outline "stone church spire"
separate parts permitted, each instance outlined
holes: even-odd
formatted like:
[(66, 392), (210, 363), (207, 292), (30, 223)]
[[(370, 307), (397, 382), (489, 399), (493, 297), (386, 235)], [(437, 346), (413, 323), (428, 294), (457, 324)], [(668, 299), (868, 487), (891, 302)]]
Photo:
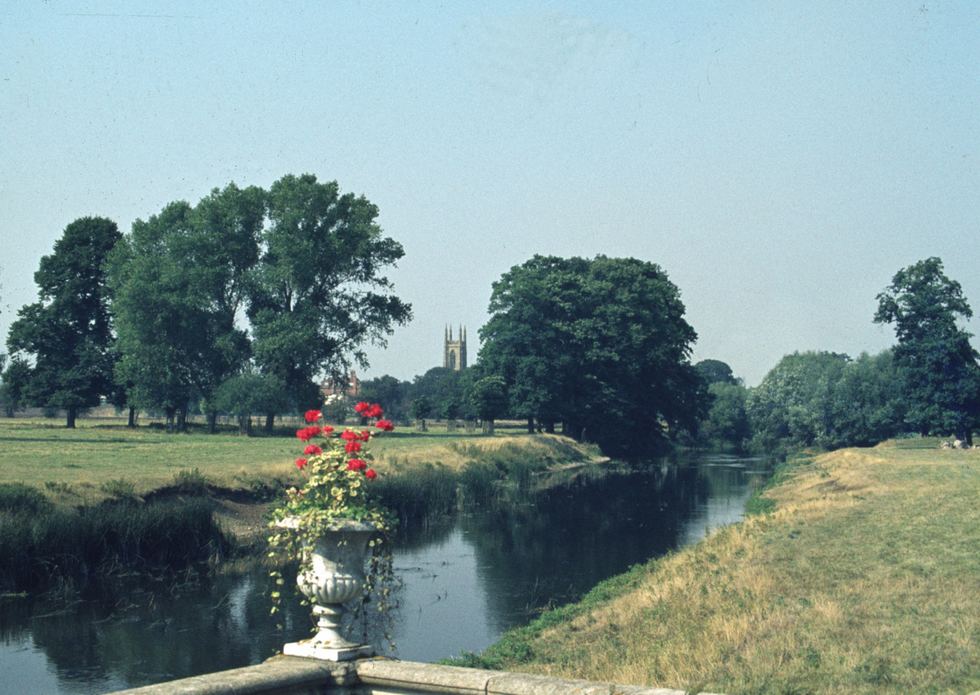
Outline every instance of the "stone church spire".
[(460, 371), (467, 368), (467, 351), (466, 330), (464, 326), (460, 324), (458, 333), (454, 340), (453, 327), (447, 323), (444, 342), (444, 368)]

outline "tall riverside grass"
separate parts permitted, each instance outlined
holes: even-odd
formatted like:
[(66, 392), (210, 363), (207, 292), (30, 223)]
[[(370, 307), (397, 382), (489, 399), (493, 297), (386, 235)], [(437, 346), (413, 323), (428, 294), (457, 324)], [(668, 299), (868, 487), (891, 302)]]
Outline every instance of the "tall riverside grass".
[(145, 503), (129, 500), (107, 501), (95, 506), (76, 509), (55, 506), (37, 499), (30, 487), (17, 491), (15, 486), (5, 486), (0, 493), (0, 591), (42, 590), (64, 583), (81, 584), (94, 577), (135, 570), (175, 570), (225, 554), (230, 546), (213, 519), (211, 502), (205, 498), (160, 499)]
[(471, 664), (576, 678), (728, 693), (964, 693), (980, 689), (980, 555), (977, 551), (977, 530), (980, 526), (980, 451), (939, 450), (935, 440), (888, 442), (872, 449), (849, 449), (799, 459), (779, 471), (780, 480), (762, 496), (769, 501), (741, 523), (718, 530), (702, 542), (605, 582), (581, 602), (545, 614), (528, 626), (509, 633), (482, 655), (467, 658)]
[(409, 523), (424, 523), (432, 517), (450, 514), (456, 510), (457, 498), (458, 474), (444, 466), (433, 464), (423, 464), (403, 470), (398, 469), (378, 479), (371, 488), (383, 505), (396, 514), (402, 524)]
[[(383, 504), (396, 513), (402, 523), (424, 523), (432, 517), (454, 513), (460, 504), (483, 506), (503, 501), (516, 494), (526, 494), (530, 489), (534, 474), (546, 470), (553, 462), (567, 462), (554, 456), (542, 456), (538, 450), (531, 450), (514, 443), (505, 443), (497, 448), (488, 448), (457, 444), (453, 447), (458, 455), (465, 457), (466, 463), (453, 468), (437, 463), (409, 464), (398, 465), (397, 459), (389, 473), (372, 484), (372, 491), (379, 496)], [(570, 463), (584, 458), (580, 452), (569, 453)]]

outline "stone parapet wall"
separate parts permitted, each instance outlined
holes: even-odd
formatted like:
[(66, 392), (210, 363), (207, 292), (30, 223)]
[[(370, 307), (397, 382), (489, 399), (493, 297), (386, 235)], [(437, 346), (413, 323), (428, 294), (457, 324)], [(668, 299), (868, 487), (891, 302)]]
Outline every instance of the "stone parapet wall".
[(679, 690), (562, 679), (538, 675), (474, 669), (386, 659), (367, 659), (354, 662), (338, 663), (312, 659), (279, 656), (258, 665), (178, 680), (119, 692), (118, 695), (423, 695), (433, 693), (471, 695), (684, 695), (684, 691)]

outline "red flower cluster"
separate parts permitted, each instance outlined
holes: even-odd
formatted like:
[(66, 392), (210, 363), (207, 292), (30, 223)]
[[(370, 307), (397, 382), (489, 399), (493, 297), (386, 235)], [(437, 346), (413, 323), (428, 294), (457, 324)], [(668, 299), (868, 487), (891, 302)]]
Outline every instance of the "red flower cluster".
[(322, 432), (321, 427), (313, 425), (303, 428), (296, 431), (296, 437), (303, 441), (308, 441)]
[(368, 467), (367, 466), (366, 462), (361, 459), (353, 458), (348, 461), (347, 466), (347, 470), (357, 471), (361, 471)]
[(355, 412), (366, 418), (380, 418), (383, 414), (383, 410), (379, 404), (372, 404), (365, 402), (359, 402), (354, 407)]
[[(297, 439), (307, 442), (320, 435), (329, 436), (335, 429), (327, 425), (313, 424), (322, 421), (323, 415), (320, 410), (307, 410), (303, 416), (308, 425), (296, 431)], [(361, 416), (365, 418), (377, 419), (375, 426), (381, 431), (391, 431), (395, 428), (391, 420), (379, 419), (383, 414), (383, 409), (377, 404), (362, 402), (356, 404), (354, 410)], [(338, 435), (344, 442), (345, 452), (349, 455), (355, 455), (362, 450), (363, 444), (369, 441), (372, 433), (368, 430), (357, 431), (346, 429)], [(362, 472), (367, 479), (372, 480), (377, 479), (377, 473), (374, 469), (368, 468), (365, 460), (357, 457), (346, 460), (346, 469), (357, 472)], [(317, 456), (323, 454), (323, 449), (316, 444), (308, 443), (303, 452), (305, 456)], [(304, 470), (308, 464), (308, 458), (296, 458), (295, 464), (299, 470)]]

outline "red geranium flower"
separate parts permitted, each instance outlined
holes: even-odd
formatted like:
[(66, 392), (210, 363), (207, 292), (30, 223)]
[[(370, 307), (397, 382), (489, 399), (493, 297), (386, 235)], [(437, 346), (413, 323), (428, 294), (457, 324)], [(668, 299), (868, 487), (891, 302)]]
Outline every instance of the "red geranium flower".
[(361, 459), (350, 459), (347, 464), (347, 470), (359, 471), (363, 470), (367, 465), (365, 461)]
[(391, 431), (395, 428), (393, 424), (390, 420), (382, 419), (375, 422), (375, 427), (384, 431)]
[(305, 412), (305, 420), (307, 423), (311, 423), (315, 422), (320, 419), (322, 415), (321, 411), (317, 410), (309, 410)]
[(322, 433), (325, 435), (332, 433), (334, 430), (334, 428), (330, 426), (324, 425), (321, 429)]
[(339, 436), (346, 441), (353, 441), (359, 439), (359, 435), (351, 430), (347, 429)]
[(383, 414), (383, 410), (379, 404), (371, 404), (367, 410), (364, 414), (366, 417), (373, 418), (380, 418)]
[(371, 406), (368, 402), (358, 402), (354, 407), (355, 412), (363, 416), (368, 417), (365, 413)]
[(307, 462), (308, 461), (304, 458), (296, 458), (295, 463), (296, 467), (301, 470), (306, 466)]
[(308, 441), (318, 434), (319, 434), (321, 428), (314, 426), (309, 427), (305, 427), (296, 431), (296, 437), (303, 441)]
[(355, 453), (361, 450), (362, 446), (359, 441), (348, 441), (345, 446), (346, 453)]
[(318, 455), (322, 453), (322, 448), (316, 445), (311, 444), (306, 446), (304, 450), (304, 454), (309, 455)]
[(372, 469), (370, 468), (365, 471), (365, 477), (368, 479), (372, 480), (376, 478), (377, 477), (377, 473)]
[(365, 430), (360, 433), (360, 434), (358, 438), (362, 441), (366, 442), (369, 441), (371, 434), (369, 431)]

